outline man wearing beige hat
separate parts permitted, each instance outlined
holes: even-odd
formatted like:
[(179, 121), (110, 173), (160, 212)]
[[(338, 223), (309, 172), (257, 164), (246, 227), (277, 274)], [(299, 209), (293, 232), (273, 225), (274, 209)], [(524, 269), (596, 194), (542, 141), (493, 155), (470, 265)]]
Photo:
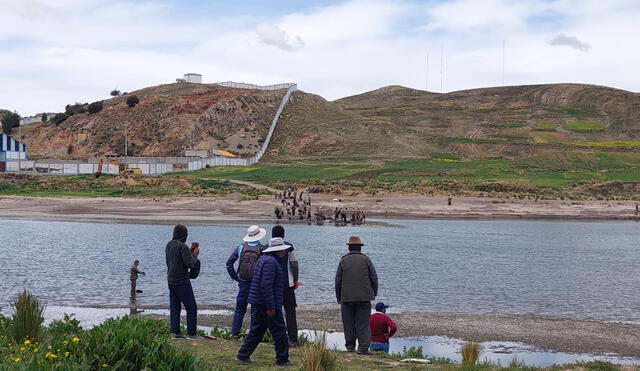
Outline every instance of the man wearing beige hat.
[[(239, 339), (242, 325), (248, 304), (248, 298), (254, 271), (257, 262), (261, 255), (261, 251), (263, 247), (261, 241), (266, 235), (266, 230), (255, 225), (249, 227), (241, 245), (234, 249), (231, 255), (228, 259), (226, 265), (229, 276), (234, 280), (238, 282), (238, 294), (236, 300), (236, 307), (234, 313), (232, 325), (232, 338)], [(239, 261), (237, 271), (234, 266), (236, 261)]]
[(358, 236), (351, 236), (347, 243), (350, 252), (341, 258), (335, 277), (335, 288), (337, 301), (341, 304), (341, 312), (345, 338), (345, 346), (348, 351), (352, 352), (356, 351), (356, 338), (358, 342), (357, 353), (367, 355), (372, 354), (369, 350), (371, 339), (371, 332), (369, 322), (371, 311), (371, 302), (378, 294), (378, 279), (376, 271), (370, 259), (362, 253), (361, 249), (364, 245)]

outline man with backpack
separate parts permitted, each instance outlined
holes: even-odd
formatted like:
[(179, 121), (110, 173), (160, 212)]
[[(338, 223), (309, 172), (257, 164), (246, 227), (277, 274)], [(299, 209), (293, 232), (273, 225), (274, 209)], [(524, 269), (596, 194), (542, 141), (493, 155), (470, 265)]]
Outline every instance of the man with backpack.
[[(266, 230), (255, 225), (249, 227), (241, 245), (234, 249), (231, 255), (228, 259), (226, 265), (229, 276), (234, 280), (238, 282), (239, 291), (238, 292), (232, 326), (232, 339), (239, 339), (243, 321), (246, 312), (251, 284), (256, 263), (260, 257), (263, 246), (260, 241), (266, 236)], [(236, 261), (239, 261), (237, 271), (234, 267)]]

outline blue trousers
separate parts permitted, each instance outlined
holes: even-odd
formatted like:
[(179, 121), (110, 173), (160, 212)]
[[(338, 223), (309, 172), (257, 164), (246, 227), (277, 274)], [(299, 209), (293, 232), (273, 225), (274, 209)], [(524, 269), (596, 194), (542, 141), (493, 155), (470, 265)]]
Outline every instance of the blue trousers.
[(169, 284), (170, 302), (170, 311), (171, 333), (176, 334), (180, 334), (180, 316), (182, 305), (185, 307), (187, 320), (187, 331), (188, 335), (196, 335), (197, 317), (197, 306), (190, 281), (188, 283), (180, 285), (173, 285)]
[(372, 342), (371, 345), (370, 349), (372, 352), (381, 351), (387, 353), (389, 353), (389, 343)]
[(271, 333), (275, 342), (276, 360), (276, 364), (286, 364), (289, 359), (289, 345), (287, 331), (282, 312), (282, 308), (276, 308), (274, 317), (267, 317), (267, 309), (265, 305), (251, 305), (251, 327), (250, 332), (245, 339), (237, 354), (237, 358), (245, 360), (249, 359), (251, 355), (262, 340), (268, 328)]
[(239, 335), (242, 327), (244, 317), (247, 309), (249, 292), (250, 292), (251, 282), (243, 281), (239, 281), (238, 284), (239, 289), (238, 294), (236, 300), (236, 307), (234, 313), (232, 327), (232, 335)]

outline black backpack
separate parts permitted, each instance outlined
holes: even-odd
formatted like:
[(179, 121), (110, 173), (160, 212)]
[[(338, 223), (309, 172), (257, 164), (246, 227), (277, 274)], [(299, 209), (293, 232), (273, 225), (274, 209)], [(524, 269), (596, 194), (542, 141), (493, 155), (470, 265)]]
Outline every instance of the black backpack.
[(246, 243), (242, 243), (242, 252), (239, 260), (238, 275), (241, 280), (249, 282), (252, 281), (253, 276), (256, 264), (261, 254), (261, 250), (263, 246), (260, 243), (256, 246), (251, 246)]

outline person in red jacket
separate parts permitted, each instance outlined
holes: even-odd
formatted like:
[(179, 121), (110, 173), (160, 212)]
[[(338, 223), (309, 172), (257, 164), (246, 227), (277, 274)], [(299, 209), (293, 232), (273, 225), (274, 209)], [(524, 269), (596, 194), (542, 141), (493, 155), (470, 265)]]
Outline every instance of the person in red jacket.
[(382, 351), (389, 354), (389, 339), (397, 332), (397, 325), (386, 314), (386, 309), (389, 307), (380, 301), (375, 307), (376, 312), (370, 316), (370, 324), (372, 339), (370, 350), (373, 352), (378, 351)]

